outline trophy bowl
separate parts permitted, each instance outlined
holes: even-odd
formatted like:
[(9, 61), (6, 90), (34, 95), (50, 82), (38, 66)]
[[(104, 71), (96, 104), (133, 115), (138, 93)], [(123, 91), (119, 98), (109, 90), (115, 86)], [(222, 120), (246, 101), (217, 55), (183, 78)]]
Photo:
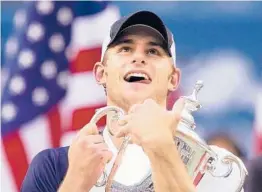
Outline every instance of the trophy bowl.
[[(185, 106), (181, 116), (181, 120), (178, 126), (174, 141), (177, 146), (181, 159), (185, 165), (188, 173), (192, 179), (195, 186), (197, 186), (207, 171), (214, 177), (222, 177), (226, 178), (232, 173), (233, 167), (233, 162), (237, 165), (240, 175), (240, 181), (234, 192), (240, 192), (243, 186), (247, 172), (246, 168), (242, 162), (239, 158), (232, 154), (226, 155), (222, 160), (218, 158), (218, 156), (214, 150), (212, 150), (210, 146), (202, 139), (199, 136), (195, 131), (196, 126), (192, 114), (192, 112), (196, 111), (202, 107), (197, 99), (197, 95), (200, 90), (203, 86), (203, 81), (197, 81), (194, 88), (193, 93), (189, 96), (184, 96), (185, 102)], [(105, 191), (110, 192), (114, 177), (121, 162), (124, 153), (126, 148), (130, 142), (130, 137), (126, 136), (123, 141), (113, 165), (113, 166), (108, 176), (104, 170), (102, 175), (95, 185), (98, 187), (105, 186)], [(114, 135), (114, 131), (110, 129), (111, 122), (116, 121), (120, 118), (126, 114), (121, 108), (113, 106), (106, 106), (106, 107), (98, 109), (95, 114), (91, 120), (92, 123), (96, 123), (102, 117), (110, 113), (111, 114), (109, 122), (109, 126), (108, 130), (111, 135)], [(216, 166), (220, 163), (227, 167), (227, 171), (220, 175), (215, 174)]]

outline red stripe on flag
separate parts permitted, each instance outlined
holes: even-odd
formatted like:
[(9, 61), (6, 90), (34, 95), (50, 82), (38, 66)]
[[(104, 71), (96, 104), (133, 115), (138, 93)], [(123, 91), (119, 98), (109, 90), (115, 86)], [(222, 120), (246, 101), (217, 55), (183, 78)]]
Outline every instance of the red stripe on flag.
[(54, 106), (47, 114), (47, 120), (48, 122), (51, 135), (51, 140), (53, 148), (54, 147), (59, 147), (60, 145), (60, 141), (62, 133), (61, 120), (59, 111), (57, 106)]
[(4, 137), (2, 137), (3, 146), (6, 156), (7, 159), (9, 163), (15, 183), (16, 183), (17, 191), (19, 191), (23, 180), (27, 170), (28, 166), (28, 162), (25, 150), (23, 146), (23, 144), (19, 134), (18, 131), (15, 131)]
[(262, 134), (261, 136), (259, 132), (258, 134), (256, 130), (255, 137), (255, 155), (258, 155), (262, 154)]
[(101, 47), (97, 47), (99, 48), (95, 48), (86, 50), (80, 50), (77, 55), (75, 59), (73, 59), (71, 63), (70, 68), (71, 73), (75, 73), (91, 71), (93, 70), (93, 66), (94, 66), (96, 62), (100, 61), (101, 53)]
[[(78, 109), (74, 110), (72, 120), (72, 129), (74, 130), (78, 130), (82, 128), (85, 125), (90, 122), (91, 119), (95, 113), (95, 110), (99, 108), (103, 107), (106, 105), (101, 105), (99, 106), (92, 106)], [(105, 118), (101, 118), (101, 120), (97, 123), (98, 127), (100, 126), (104, 126), (106, 122), (106, 120)]]

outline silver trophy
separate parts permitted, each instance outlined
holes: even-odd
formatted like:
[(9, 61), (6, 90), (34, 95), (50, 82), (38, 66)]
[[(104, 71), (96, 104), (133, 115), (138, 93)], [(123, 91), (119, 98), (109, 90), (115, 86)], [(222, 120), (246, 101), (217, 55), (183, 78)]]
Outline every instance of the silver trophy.
[[(237, 164), (240, 174), (240, 180), (239, 184), (234, 192), (240, 192), (243, 186), (245, 179), (247, 175), (247, 171), (245, 167), (237, 157), (233, 155), (226, 155), (222, 160), (218, 158), (218, 156), (215, 151), (211, 149), (209, 145), (207, 145), (205, 141), (201, 139), (195, 131), (194, 132), (196, 126), (192, 114), (192, 112), (196, 111), (202, 107), (197, 99), (197, 95), (203, 86), (203, 81), (197, 81), (194, 88), (193, 93), (189, 96), (184, 96), (185, 100), (185, 106), (182, 112), (182, 117), (180, 122), (177, 128), (177, 132), (174, 140), (177, 146), (181, 158), (187, 169), (188, 173), (191, 177), (195, 185), (197, 186), (204, 174), (208, 172), (214, 177), (229, 177), (233, 170), (233, 163)], [(103, 174), (96, 184), (97, 187), (105, 186), (105, 191), (110, 192), (114, 177), (121, 162), (124, 153), (126, 148), (130, 142), (130, 137), (126, 136), (123, 141), (119, 151), (109, 175), (108, 176), (104, 170)], [(92, 123), (96, 123), (102, 117), (110, 113), (109, 127), (108, 129), (110, 134), (114, 136), (114, 132), (111, 128), (111, 123), (116, 121), (122, 116), (126, 113), (120, 108), (113, 106), (108, 106), (103, 108), (98, 109), (95, 114), (91, 120)], [(221, 163), (227, 166), (227, 171), (221, 175), (217, 175), (215, 172), (217, 163)]]

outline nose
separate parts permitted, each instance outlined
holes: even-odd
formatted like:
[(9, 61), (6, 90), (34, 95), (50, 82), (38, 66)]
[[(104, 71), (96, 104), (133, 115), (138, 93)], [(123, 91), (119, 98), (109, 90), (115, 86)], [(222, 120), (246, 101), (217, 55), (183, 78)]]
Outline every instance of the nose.
[(133, 56), (132, 61), (131, 63), (134, 64), (144, 64), (142, 65), (146, 64), (145, 55), (144, 57), (143, 53), (140, 53), (143, 51), (136, 51)]
[(132, 64), (145, 64), (146, 63), (144, 59), (133, 59), (132, 62)]

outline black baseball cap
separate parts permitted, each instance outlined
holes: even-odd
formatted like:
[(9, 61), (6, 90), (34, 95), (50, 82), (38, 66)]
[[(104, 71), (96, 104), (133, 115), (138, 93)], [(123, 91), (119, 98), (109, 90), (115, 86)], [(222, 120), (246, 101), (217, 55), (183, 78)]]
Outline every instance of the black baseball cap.
[(176, 57), (175, 48), (175, 43), (172, 32), (168, 29), (159, 16), (158, 17), (155, 13), (148, 11), (139, 11), (127, 16), (121, 17), (121, 18), (113, 23), (110, 29), (108, 34), (103, 43), (102, 50), (101, 61), (107, 49), (117, 38), (122, 32), (136, 26), (148, 28), (156, 32), (163, 40), (164, 44), (164, 48), (167, 52), (169, 56), (173, 58), (174, 62)]

